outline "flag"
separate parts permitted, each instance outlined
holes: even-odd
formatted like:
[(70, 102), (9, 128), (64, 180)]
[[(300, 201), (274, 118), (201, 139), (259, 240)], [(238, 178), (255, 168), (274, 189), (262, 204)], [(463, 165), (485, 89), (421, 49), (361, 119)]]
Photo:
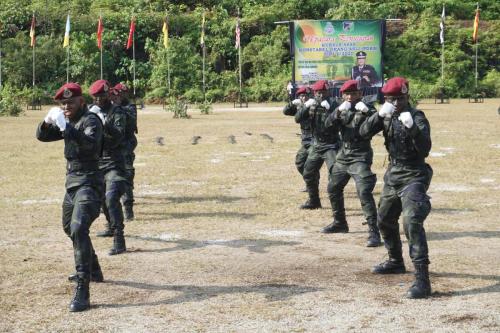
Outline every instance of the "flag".
[(162, 29), (163, 35), (163, 44), (165, 48), (168, 48), (168, 29), (167, 18), (165, 18)]
[(441, 14), (440, 31), (440, 43), (443, 44), (444, 44), (444, 40), (445, 18), (445, 7), (443, 4), (442, 16)]
[(35, 27), (36, 23), (35, 19), (35, 15), (33, 14), (31, 25), (30, 32), (30, 36), (31, 40), (30, 42), (30, 46), (33, 47), (35, 46), (36, 39), (35, 34)]
[(102, 47), (102, 34), (104, 29), (102, 21), (102, 17), (100, 16), (98, 21), (97, 36), (97, 45), (100, 50)]
[(128, 39), (126, 47), (127, 50), (131, 48), (129, 47), (132, 47), (134, 39), (135, 27), (135, 19), (133, 16), (130, 25), (130, 27)]
[(478, 33), (479, 21), (479, 5), (477, 5), (476, 13), (474, 22), (473, 37), (473, 41), (476, 42), (477, 42)]
[(70, 42), (69, 38), (70, 30), (70, 17), (68, 13), (66, 24), (65, 31), (63, 46), (64, 47), (65, 47), (69, 46), (69, 42)]
[(204, 47), (205, 45), (204, 39), (205, 35), (205, 11), (203, 11), (202, 18), (201, 36), (200, 41), (201, 47)]
[(237, 50), (240, 46), (240, 35), (239, 16), (237, 19), (235, 33), (235, 47)]

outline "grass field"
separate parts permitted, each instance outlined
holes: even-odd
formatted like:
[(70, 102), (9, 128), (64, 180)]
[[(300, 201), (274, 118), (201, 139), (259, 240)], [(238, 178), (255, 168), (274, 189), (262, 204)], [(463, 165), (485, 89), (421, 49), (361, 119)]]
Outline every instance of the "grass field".
[[(105, 283), (91, 284), (91, 310), (81, 313), (68, 313), (68, 307), (74, 287), (66, 278), (74, 269), (72, 245), (61, 229), (61, 206), (64, 193), (65, 164), (62, 143), (41, 143), (35, 139), (35, 128), (46, 112), (28, 112), (26, 116), (0, 119), (0, 331), (112, 332), (325, 332), (329, 331), (428, 332), (500, 332), (500, 116), (497, 112), (500, 100), (496, 99), (480, 104), (470, 104), (463, 100), (454, 100), (448, 105), (420, 104), (431, 123), (433, 147), (428, 161), (435, 171), (429, 192), (433, 208), (425, 224), (429, 242), (433, 296), (426, 300), (408, 300), (403, 297), (414, 278), (405, 240), (404, 245), (405, 263), (410, 273), (394, 276), (373, 276), (369, 269), (386, 258), (385, 248), (365, 248), (366, 230), (352, 181), (346, 189), (346, 206), (351, 233), (325, 236), (318, 231), (332, 220), (326, 192), (326, 169), (322, 169), (321, 193), (323, 209), (310, 212), (297, 209), (305, 201), (304, 184), (293, 164), (295, 153), (299, 146), (299, 127), (276, 106), (254, 105), (243, 111), (220, 105), (208, 117), (191, 110), (192, 120), (179, 120), (153, 106), (139, 112), (139, 145), (136, 152), (136, 220), (125, 225), (128, 253), (111, 257), (107, 255), (112, 239), (95, 238), (95, 233), (105, 227), (102, 215), (92, 226), (90, 233), (104, 273)], [(385, 155), (381, 135), (373, 139), (375, 158), (373, 168), (379, 180), (375, 189), (376, 202), (380, 194)], [(200, 136), (198, 144), (192, 145), (192, 136)]]

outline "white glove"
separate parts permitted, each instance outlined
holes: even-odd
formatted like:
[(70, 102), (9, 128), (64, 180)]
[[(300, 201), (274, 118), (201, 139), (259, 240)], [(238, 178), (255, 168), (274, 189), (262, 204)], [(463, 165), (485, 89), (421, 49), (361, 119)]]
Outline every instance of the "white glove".
[(398, 118), (404, 125), (405, 127), (410, 128), (413, 126), (414, 122), (410, 113), (411, 112), (402, 112)]
[(44, 119), (44, 122), (48, 124), (52, 124), (55, 125), (55, 120), (57, 116), (57, 114), (62, 113), (63, 113), (63, 110), (61, 108), (57, 107), (52, 107), (54, 108), (51, 108)]
[(302, 102), (300, 99), (294, 99), (292, 102), (293, 105), (297, 106), (303, 103)]
[(64, 115), (64, 113), (60, 113), (56, 116), (55, 121), (55, 123), (59, 128), (61, 132), (65, 130), (66, 128), (66, 119)]
[(394, 112), (395, 108), (393, 104), (386, 102), (382, 105), (382, 106), (378, 113), (380, 117), (391, 117)]
[(355, 109), (361, 112), (365, 113), (369, 110), (366, 104), (362, 102), (358, 102), (355, 106)]
[(346, 111), (350, 110), (351, 106), (351, 103), (347, 101), (344, 101), (339, 107), (339, 111)]
[(321, 106), (328, 110), (329, 108), (330, 110), (330, 104), (325, 100), (321, 102)]
[(304, 105), (306, 106), (304, 107), (309, 107), (313, 106), (317, 104), (316, 100), (313, 98), (309, 99), (308, 101), (306, 101)]
[(101, 108), (96, 105), (94, 105), (88, 110), (91, 112), (97, 115), (101, 120), (104, 125), (105, 119), (105, 117), (101, 110)]

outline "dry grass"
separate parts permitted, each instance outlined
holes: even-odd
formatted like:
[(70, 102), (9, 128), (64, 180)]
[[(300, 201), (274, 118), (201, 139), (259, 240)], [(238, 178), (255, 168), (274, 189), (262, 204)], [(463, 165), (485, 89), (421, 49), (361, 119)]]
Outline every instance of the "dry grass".
[[(305, 199), (302, 180), (294, 169), (293, 160), (299, 145), (298, 128), (291, 118), (283, 116), (279, 107), (257, 105), (248, 110), (228, 111), (229, 106), (216, 106), (213, 115), (203, 116), (193, 110), (193, 120), (177, 120), (153, 107), (140, 111), (140, 129), (136, 165), (136, 221), (126, 224), (128, 254), (112, 257), (107, 255), (111, 240), (92, 237), (107, 283), (91, 285), (92, 310), (74, 315), (66, 310), (74, 287), (65, 278), (73, 269), (72, 247), (61, 228), (60, 210), (64, 189), (63, 143), (44, 144), (36, 141), (34, 131), (45, 112), (29, 112), (25, 117), (0, 119), (0, 331), (134, 331), (300, 332), (345, 331), (468, 331), (500, 331), (500, 229), (498, 223), (500, 212), (500, 137), (498, 99), (475, 105), (456, 99), (449, 105), (421, 104), (432, 125), (433, 156), (428, 159), (435, 172), (431, 188), (433, 210), (426, 223), (429, 241), (434, 298), (413, 302), (402, 297), (412, 281), (412, 274), (384, 277), (370, 275), (369, 268), (384, 259), (386, 250), (364, 248), (366, 234), (353, 184), (347, 185), (346, 198), (351, 234), (325, 235), (317, 232), (332, 219), (326, 195), (326, 172), (322, 170), (322, 210), (307, 212), (296, 209)], [(375, 167), (379, 180), (375, 192), (377, 201), (380, 192), (385, 154), (381, 137), (375, 137)], [(92, 225), (91, 234), (103, 228), (102, 216)], [(197, 145), (191, 145), (192, 136), (201, 136)], [(156, 143), (157, 137), (163, 137), (164, 146)], [(407, 268), (412, 268), (405, 248)], [(232, 134), (236, 143), (229, 143)]]

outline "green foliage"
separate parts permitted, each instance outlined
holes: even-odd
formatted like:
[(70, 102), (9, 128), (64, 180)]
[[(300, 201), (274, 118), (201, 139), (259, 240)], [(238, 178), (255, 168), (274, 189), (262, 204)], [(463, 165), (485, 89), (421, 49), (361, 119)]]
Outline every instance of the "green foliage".
[[(133, 0), (126, 2), (115, 0), (74, 0), (63, 3), (50, 0), (3, 0), (0, 9), (0, 27), (3, 80), (27, 96), (32, 86), (32, 50), (29, 46), (29, 31), (33, 10), (36, 15), (36, 95), (43, 99), (54, 94), (57, 88), (66, 81), (67, 49), (62, 48), (66, 17), (69, 12), (71, 19), (70, 50), (69, 68), (71, 81), (79, 82), (86, 90), (92, 82), (100, 77), (100, 53), (96, 45), (97, 18), (101, 14), (104, 22), (103, 49), (103, 77), (113, 83), (124, 82), (136, 88), (136, 97), (143, 97), (150, 102), (160, 102), (168, 96), (181, 96), (192, 103), (204, 101), (202, 82), (202, 49), (200, 44), (202, 5), (206, 11), (205, 41), (206, 51), (206, 98), (215, 101), (232, 101), (238, 98), (238, 51), (234, 46), (236, 16), (239, 7), (241, 16), (242, 73), (244, 98), (256, 101), (284, 100), (284, 86), (291, 76), (288, 27), (274, 24), (275, 21), (306, 19), (369, 19), (398, 18), (403, 19), (398, 28), (388, 22), (389, 33), (384, 52), (384, 64), (386, 77), (402, 75), (409, 79), (413, 88), (418, 87), (422, 96), (434, 94), (436, 87), (441, 87), (441, 46), (439, 42), (439, 22), (443, 0), (358, 0), (354, 1), (288, 0), (231, 0), (185, 1)], [(474, 86), (474, 46), (471, 39), (475, 2), (444, 0), (446, 6), (445, 65), (444, 83), (452, 97), (466, 97)], [(500, 70), (498, 60), (500, 21), (500, 1), (482, 0), (481, 5), (481, 24), (479, 34), (478, 70), (481, 87), (488, 96), (499, 96), (494, 80)], [(135, 51), (136, 62), (132, 62), (132, 49), (125, 49), (131, 15), (136, 16)], [(167, 10), (169, 18), (169, 55), (162, 45), (162, 22)], [(170, 90), (167, 81), (167, 68), (170, 68)], [(136, 74), (135, 82), (133, 77), (134, 67)]]
[(188, 119), (192, 117), (187, 113), (188, 107), (186, 100), (172, 96), (167, 99), (167, 106), (166, 111), (174, 113), (173, 118), (181, 118)]
[(203, 114), (207, 115), (211, 113), (212, 111), (212, 102), (208, 100), (199, 104), (199, 108), (202, 115)]
[(491, 97), (500, 96), (500, 72), (494, 69), (490, 71), (489, 71), (485, 77), (481, 82), (481, 91), (485, 92), (487, 97)]
[(21, 105), (20, 99), (18, 93), (9, 85), (3, 85), (0, 91), (0, 116), (18, 116), (24, 113), (24, 111)]

